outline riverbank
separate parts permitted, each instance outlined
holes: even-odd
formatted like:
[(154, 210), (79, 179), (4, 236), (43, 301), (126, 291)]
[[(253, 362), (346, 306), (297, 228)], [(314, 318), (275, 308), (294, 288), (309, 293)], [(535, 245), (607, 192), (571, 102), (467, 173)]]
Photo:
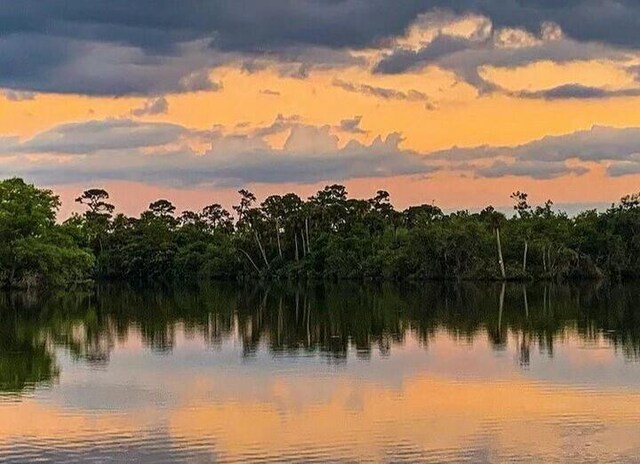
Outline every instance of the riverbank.
[(87, 207), (85, 213), (75, 215), (60, 224), (56, 217), (60, 199), (52, 192), (30, 185), (17, 178), (0, 182), (0, 247), (0, 280), (3, 286), (69, 286), (81, 282), (114, 280), (139, 283), (184, 281), (307, 280), (414, 281), (447, 280), (472, 281), (558, 281), (604, 279), (621, 280), (640, 278), (640, 195), (627, 196), (604, 212), (587, 211), (571, 217), (553, 208), (553, 202), (530, 206), (525, 193), (513, 193), (514, 215), (506, 216), (490, 206), (478, 212), (460, 211), (447, 214), (436, 206), (424, 204), (400, 210), (394, 208), (388, 193), (380, 191), (370, 199), (350, 199), (344, 186), (331, 185), (305, 200), (292, 193), (282, 196), (270, 196), (260, 203), (252, 193), (241, 189), (239, 202), (231, 213), (215, 202), (199, 211), (177, 212), (173, 204), (165, 199), (154, 202), (137, 218), (117, 213), (105, 190), (87, 190), (76, 200)]

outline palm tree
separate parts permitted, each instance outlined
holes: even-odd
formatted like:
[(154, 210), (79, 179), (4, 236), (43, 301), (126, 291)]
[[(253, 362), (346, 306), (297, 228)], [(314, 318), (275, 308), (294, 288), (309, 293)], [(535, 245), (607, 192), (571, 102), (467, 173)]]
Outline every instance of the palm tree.
[(531, 207), (528, 203), (528, 194), (523, 192), (519, 191), (512, 193), (511, 197), (515, 202), (514, 208), (517, 212), (524, 227), (524, 246), (522, 270), (523, 274), (526, 274), (529, 243), (529, 237), (530, 231), (529, 220), (531, 216)]

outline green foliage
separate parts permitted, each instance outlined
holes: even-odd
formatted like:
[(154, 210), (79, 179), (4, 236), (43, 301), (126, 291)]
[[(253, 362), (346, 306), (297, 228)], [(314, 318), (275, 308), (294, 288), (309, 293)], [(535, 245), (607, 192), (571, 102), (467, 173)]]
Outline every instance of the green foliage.
[(576, 278), (634, 278), (640, 276), (640, 194), (627, 196), (604, 212), (586, 211), (572, 218), (553, 209), (552, 201), (532, 206), (525, 192), (513, 193), (515, 215), (506, 215), (490, 206), (475, 214), (464, 210), (447, 214), (435, 205), (417, 205), (400, 212), (393, 207), (388, 192), (378, 191), (371, 200), (351, 199), (344, 185), (329, 185), (305, 201), (295, 194), (273, 195), (259, 203), (254, 193), (241, 189), (239, 205), (233, 207), (235, 218), (216, 202), (197, 212), (185, 211), (177, 216), (175, 206), (168, 200), (156, 200), (137, 218), (115, 214), (106, 190), (89, 189), (76, 200), (87, 207), (85, 214), (73, 216), (60, 226), (54, 219), (60, 201), (52, 192), (28, 185), (16, 178), (0, 182), (0, 272), (4, 285), (25, 285), (31, 282), (61, 285), (85, 279), (90, 272), (99, 279), (125, 280), (139, 283), (223, 279), (258, 279), (477, 280), (558, 280)]
[(80, 248), (76, 239), (81, 236), (76, 225), (62, 226), (55, 223), (59, 200), (51, 191), (40, 189), (14, 178), (0, 182), (0, 285), (7, 287), (23, 287), (45, 285), (64, 286), (84, 281), (89, 276), (95, 262), (91, 253)]

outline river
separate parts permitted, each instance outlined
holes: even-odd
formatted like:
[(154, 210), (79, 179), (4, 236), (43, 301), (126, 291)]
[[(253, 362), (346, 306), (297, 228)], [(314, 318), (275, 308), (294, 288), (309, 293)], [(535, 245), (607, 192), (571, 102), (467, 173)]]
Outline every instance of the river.
[(640, 452), (640, 286), (589, 283), (577, 285), (430, 284), (411, 286), (330, 285), (309, 287), (216, 284), (202, 287), (144, 290), (114, 286), (99, 287), (93, 291), (40, 295), (20, 293), (0, 296), (0, 462), (52, 462), (434, 462), (638, 462)]

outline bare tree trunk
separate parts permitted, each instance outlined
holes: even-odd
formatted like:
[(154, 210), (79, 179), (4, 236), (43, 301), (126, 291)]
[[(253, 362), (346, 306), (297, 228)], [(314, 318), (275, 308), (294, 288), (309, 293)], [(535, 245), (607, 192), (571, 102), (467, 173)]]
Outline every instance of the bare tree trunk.
[(8, 284), (10, 288), (15, 286), (15, 282), (16, 268), (17, 266), (14, 259), (14, 261), (11, 267), (8, 279)]
[(305, 226), (306, 234), (307, 250), (310, 254), (311, 250), (310, 248), (309, 229), (309, 225), (308, 218), (305, 218)]
[(503, 280), (506, 280), (506, 273), (505, 266), (503, 258), (501, 242), (500, 236), (500, 232), (499, 228), (495, 228), (497, 245), (498, 253), (498, 259), (500, 267), (501, 275)]
[(504, 308), (504, 304), (506, 289), (506, 283), (503, 282), (501, 289), (500, 297), (499, 302), (499, 306), (498, 327), (498, 332), (500, 332), (501, 328), (503, 312)]
[(310, 347), (311, 345), (310, 323), (310, 321), (311, 305), (310, 300), (307, 304), (307, 321), (306, 325), (307, 335), (307, 346)]
[(545, 274), (547, 271), (546, 252), (546, 251), (543, 247), (542, 259), (543, 257), (543, 267)]
[(242, 249), (239, 249), (240, 252), (244, 254), (259, 274), (260, 270), (256, 264), (247, 252)]
[(278, 315), (278, 325), (277, 338), (278, 344), (280, 347), (281, 337), (281, 333), (283, 329), (283, 303), (282, 298), (281, 296), (279, 300)]
[(269, 262), (266, 255), (265, 251), (260, 240), (259, 235), (255, 229), (254, 230), (254, 234), (258, 245), (262, 256), (267, 267), (269, 268), (270, 266)]
[(280, 230), (279, 223), (280, 222), (276, 221), (276, 233), (278, 249), (280, 258), (284, 257), (283, 256), (281, 245), (280, 234)]
[(303, 253), (303, 257), (306, 257), (307, 252), (307, 248), (306, 248), (304, 232), (301, 230), (302, 247)]
[(294, 230), (295, 251), (295, 259), (297, 263), (299, 260), (299, 254), (298, 243), (297, 234)]
[(549, 266), (549, 272), (552, 273), (553, 271), (553, 265), (551, 257), (551, 246), (550, 244), (547, 250), (548, 259), (547, 259)]
[(523, 285), (523, 297), (525, 312), (527, 319), (529, 318), (529, 310), (527, 294), (527, 290), (526, 285)]
[(529, 241), (525, 240), (524, 252), (523, 261), (523, 274), (526, 274), (527, 263), (528, 247), (528, 242)]

